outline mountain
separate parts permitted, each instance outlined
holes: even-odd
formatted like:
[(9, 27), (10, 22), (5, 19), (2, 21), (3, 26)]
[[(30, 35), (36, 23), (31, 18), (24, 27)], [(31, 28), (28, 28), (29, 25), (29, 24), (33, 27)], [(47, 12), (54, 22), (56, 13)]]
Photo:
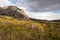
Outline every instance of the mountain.
[(22, 18), (29, 19), (28, 15), (26, 14), (25, 13), (23, 10), (15, 6), (3, 6), (5, 7), (0, 7), (0, 15), (3, 15), (12, 16), (16, 18)]
[[(50, 21), (46, 20), (42, 20), (31, 18), (28, 17), (30, 16), (27, 16), (23, 10), (15, 6), (3, 6), (5, 7), (0, 7), (0, 40), (60, 40), (60, 20), (54, 20)], [(20, 19), (23, 18), (22, 20)], [(28, 19), (30, 20), (27, 20)]]

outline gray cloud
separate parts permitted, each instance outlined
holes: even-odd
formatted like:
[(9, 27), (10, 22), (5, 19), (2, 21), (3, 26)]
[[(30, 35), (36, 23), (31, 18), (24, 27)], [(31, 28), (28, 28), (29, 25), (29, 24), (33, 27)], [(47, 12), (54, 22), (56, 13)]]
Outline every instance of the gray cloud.
[[(49, 11), (60, 10), (60, 0), (22, 0), (18, 1), (17, 5), (18, 4), (20, 3), (20, 5), (21, 5), (28, 8), (26, 9), (34, 12), (46, 11)], [(19, 2), (21, 1), (21, 3)]]

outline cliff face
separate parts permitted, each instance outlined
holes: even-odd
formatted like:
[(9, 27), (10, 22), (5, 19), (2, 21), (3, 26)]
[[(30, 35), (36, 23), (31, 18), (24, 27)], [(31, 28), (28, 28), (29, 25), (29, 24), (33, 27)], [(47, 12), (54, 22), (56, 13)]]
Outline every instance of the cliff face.
[(4, 15), (11, 16), (18, 18), (24, 18), (29, 19), (29, 18), (22, 9), (17, 8), (19, 7), (13, 6), (6, 6), (8, 7), (4, 6), (6, 7), (0, 7), (0, 15)]

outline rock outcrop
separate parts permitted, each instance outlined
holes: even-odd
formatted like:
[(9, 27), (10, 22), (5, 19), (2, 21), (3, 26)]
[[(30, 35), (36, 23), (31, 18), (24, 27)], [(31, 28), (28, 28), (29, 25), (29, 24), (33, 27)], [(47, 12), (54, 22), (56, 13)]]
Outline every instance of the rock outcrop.
[(5, 7), (0, 7), (0, 15), (3, 15), (12, 16), (16, 18), (24, 18), (29, 19), (28, 15), (26, 15), (24, 11), (21, 9), (15, 6), (3, 6)]

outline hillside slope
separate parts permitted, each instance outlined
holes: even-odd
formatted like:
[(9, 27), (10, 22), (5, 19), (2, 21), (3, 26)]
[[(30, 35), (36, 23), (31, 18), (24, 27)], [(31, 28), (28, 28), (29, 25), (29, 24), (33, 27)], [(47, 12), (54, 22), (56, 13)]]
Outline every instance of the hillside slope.
[(6, 7), (2, 7), (4, 8), (0, 7), (0, 40), (60, 40), (60, 19), (59, 21), (55, 21), (54, 19), (54, 21), (40, 20), (29, 18), (22, 9), (20, 9), (14, 6), (10, 6)]
[[(60, 22), (58, 23), (48, 23), (50, 22), (46, 23), (40, 23), (35, 21), (24, 19), (18, 19), (8, 16), (0, 16), (0, 40), (59, 40), (60, 38)], [(57, 28), (57, 26), (58, 26), (58, 27)]]
[[(23, 20), (25, 19), (19, 19), (21, 20), (8, 16), (0, 16), (0, 40), (35, 40), (35, 36), (34, 38), (33, 34), (34, 36), (35, 34), (36, 38), (40, 31), (43, 32), (44, 30), (44, 29), (41, 24), (38, 23), (31, 20), (26, 20), (28, 19)], [(37, 35), (37, 33), (38, 33), (38, 34)], [(37, 39), (38, 39), (39, 38), (37, 38)]]
[(22, 18), (29, 19), (28, 15), (21, 9), (15, 6), (2, 6), (4, 7), (0, 7), (0, 15), (4, 15), (11, 16), (17, 18)]

